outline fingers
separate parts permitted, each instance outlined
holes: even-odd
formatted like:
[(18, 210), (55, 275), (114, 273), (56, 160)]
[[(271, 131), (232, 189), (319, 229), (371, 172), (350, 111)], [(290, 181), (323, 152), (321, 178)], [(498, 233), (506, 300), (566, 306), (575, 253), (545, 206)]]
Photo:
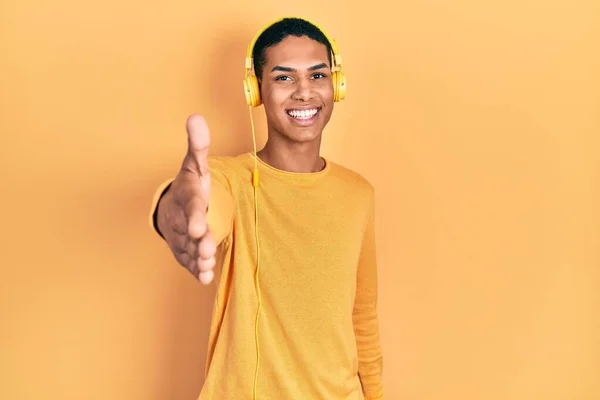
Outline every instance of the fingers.
[(184, 206), (187, 222), (187, 231), (185, 234), (187, 241), (185, 248), (188, 258), (188, 269), (204, 284), (210, 283), (214, 277), (213, 269), (215, 265), (215, 261), (216, 245), (208, 226), (206, 207), (206, 202), (202, 196), (198, 195), (192, 195)]
[(208, 260), (214, 256), (216, 252), (216, 248), (214, 240), (211, 232), (209, 231), (200, 241), (198, 245), (198, 256), (203, 260)]
[(209, 231), (199, 242), (195, 253), (196, 261), (195, 269), (198, 271), (197, 276), (201, 283), (206, 284), (211, 283), (214, 277), (214, 272), (213, 270), (216, 263), (215, 255), (216, 249), (212, 236)]
[(185, 213), (188, 224), (187, 231), (191, 238), (196, 239), (202, 238), (208, 232), (207, 209), (207, 204), (203, 196), (197, 195), (191, 195), (184, 206)]
[(199, 240), (193, 239), (186, 235), (181, 235), (178, 241), (177, 260), (203, 283), (207, 284), (212, 281), (214, 274), (212, 274), (214, 268), (216, 264), (216, 247), (212, 235), (209, 231), (203, 238)]
[(213, 270), (216, 262), (214, 255), (209, 258), (207, 259), (202, 259), (198, 260), (197, 264), (199, 273), (200, 272), (207, 272)]
[(198, 276), (199, 281), (203, 284), (208, 284), (213, 281), (214, 276), (214, 272), (211, 270), (210, 270), (206, 272), (200, 272), (200, 274)]

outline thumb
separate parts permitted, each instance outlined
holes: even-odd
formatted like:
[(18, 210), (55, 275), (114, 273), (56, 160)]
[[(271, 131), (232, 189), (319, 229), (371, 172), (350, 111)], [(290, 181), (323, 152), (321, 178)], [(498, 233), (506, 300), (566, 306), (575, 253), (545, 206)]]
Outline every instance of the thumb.
[(192, 115), (188, 118), (186, 126), (188, 138), (188, 151), (185, 160), (186, 165), (184, 167), (196, 173), (201, 177), (208, 174), (208, 154), (210, 142), (210, 133), (205, 118), (199, 115)]

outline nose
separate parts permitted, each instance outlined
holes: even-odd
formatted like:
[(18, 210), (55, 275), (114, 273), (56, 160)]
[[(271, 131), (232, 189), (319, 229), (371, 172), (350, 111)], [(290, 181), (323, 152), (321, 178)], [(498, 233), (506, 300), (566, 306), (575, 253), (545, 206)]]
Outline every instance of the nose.
[(296, 91), (295, 89), (291, 97), (295, 100), (302, 101), (307, 101), (313, 98), (313, 93), (310, 80), (311, 79), (299, 78), (296, 84)]

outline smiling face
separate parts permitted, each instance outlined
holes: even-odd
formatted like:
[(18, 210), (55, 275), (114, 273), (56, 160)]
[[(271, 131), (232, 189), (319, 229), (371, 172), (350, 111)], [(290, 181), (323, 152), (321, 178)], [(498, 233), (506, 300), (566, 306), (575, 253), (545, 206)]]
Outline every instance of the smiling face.
[(329, 121), (333, 110), (333, 89), (331, 67), (329, 63), (328, 49), (325, 45), (307, 37), (288, 36), (282, 41), (266, 50), (266, 63), (263, 68), (260, 83), (262, 100), (264, 105), (269, 129), (269, 137), (296, 143), (304, 143), (318, 141), (324, 128)]

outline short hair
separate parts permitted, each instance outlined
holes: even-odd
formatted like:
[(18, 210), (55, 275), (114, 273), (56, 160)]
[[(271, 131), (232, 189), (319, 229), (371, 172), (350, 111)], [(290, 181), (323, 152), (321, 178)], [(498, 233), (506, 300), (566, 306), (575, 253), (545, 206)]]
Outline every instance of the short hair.
[(279, 43), (289, 36), (293, 36), (300, 37), (305, 36), (325, 45), (328, 51), (328, 58), (330, 66), (332, 66), (332, 48), (331, 44), (324, 33), (315, 25), (301, 18), (284, 18), (268, 27), (257, 39), (252, 52), (254, 72), (258, 79), (262, 78), (263, 67), (266, 63), (266, 50), (271, 47)]

